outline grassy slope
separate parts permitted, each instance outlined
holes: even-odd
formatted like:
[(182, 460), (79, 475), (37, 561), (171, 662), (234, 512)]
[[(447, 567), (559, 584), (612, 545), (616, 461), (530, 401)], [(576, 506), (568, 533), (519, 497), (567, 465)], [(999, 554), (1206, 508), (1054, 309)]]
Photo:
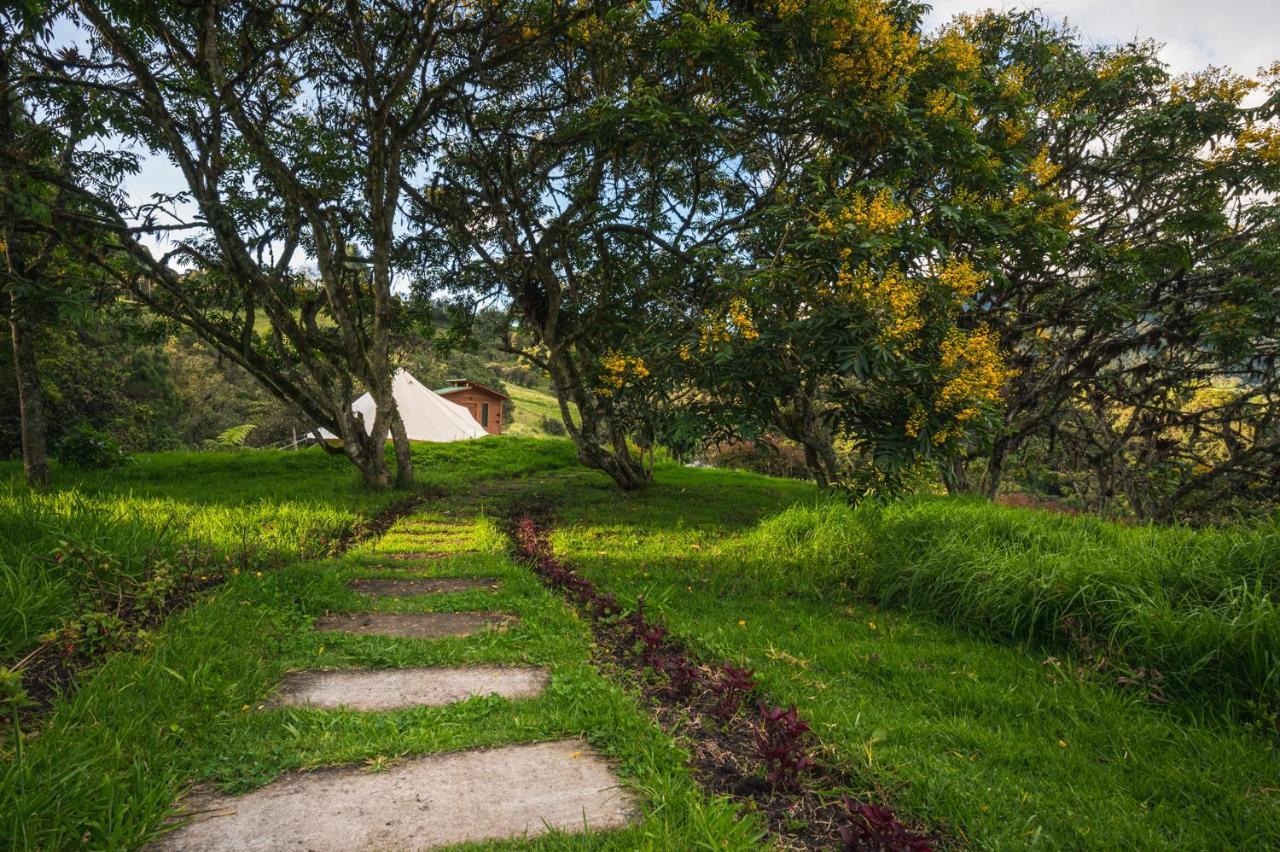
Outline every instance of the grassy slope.
[(373, 494), (356, 489), (357, 476), (350, 465), (314, 449), (290, 453), (264, 450), (222, 454), (168, 453), (140, 455), (131, 465), (116, 471), (82, 471), (64, 468), (55, 471), (56, 489), (35, 496), (19, 484), (16, 464), (0, 468), (7, 481), (0, 488), (0, 661), (11, 660), (36, 643), (38, 636), (71, 611), (72, 594), (51, 556), (61, 540), (116, 554), (129, 570), (140, 570), (149, 555), (163, 558), (189, 546), (221, 552), (247, 569), (270, 559), (318, 555), (331, 539), (396, 499), (395, 493)]
[[(628, 599), (644, 593), (678, 632), (711, 655), (741, 659), (757, 669), (774, 697), (797, 704), (813, 724), (829, 756), (893, 799), (907, 813), (943, 826), (980, 848), (1073, 847), (1084, 846), (1201, 849), (1273, 847), (1280, 842), (1280, 803), (1275, 782), (1280, 762), (1272, 742), (1210, 717), (1198, 722), (1191, 702), (1162, 709), (1044, 662), (1045, 652), (972, 634), (904, 609), (875, 607), (851, 590), (866, 567), (777, 541), (776, 516), (790, 507), (819, 504), (812, 487), (747, 474), (660, 467), (657, 485), (636, 495), (618, 495), (593, 476), (574, 473), (556, 487), (563, 527), (554, 541), (562, 553), (605, 587)], [(952, 550), (971, 533), (973, 517), (949, 527)], [(935, 551), (948, 543), (947, 530), (939, 527), (923, 545)], [(1039, 516), (1015, 511), (1007, 516), (1032, 531)], [(1009, 554), (990, 550), (994, 568)]]
[(561, 418), (558, 403), (554, 396), (545, 389), (524, 387), (508, 383), (507, 390), (515, 406), (514, 418), (506, 433), (518, 437), (544, 437), (548, 434), (542, 426), (543, 418), (559, 422)]
[[(603, 477), (575, 468), (567, 442), (498, 439), (422, 448), (417, 472), (442, 509), (465, 506), (499, 512), (512, 494), (537, 491), (561, 502), (557, 546), (605, 587), (627, 596), (645, 593), (684, 637), (711, 655), (748, 660), (776, 698), (796, 703), (814, 723), (827, 754), (912, 815), (939, 824), (981, 848), (1108, 846), (1183, 848), (1267, 847), (1280, 843), (1280, 811), (1275, 782), (1280, 766), (1274, 747), (1208, 715), (1199, 722), (1189, 700), (1163, 710), (1042, 663), (1046, 652), (987, 635), (991, 625), (930, 603), (927, 575), (917, 580), (915, 598), (895, 592), (887, 609), (867, 604), (888, 586), (853, 587), (881, 575), (865, 560), (895, 560), (933, 572), (944, 554), (960, 568), (1015, 566), (1042, 516), (1010, 510), (992, 520), (1024, 536), (977, 535), (970, 510), (942, 500), (937, 511), (903, 504), (892, 535), (911, 538), (864, 550), (871, 517), (835, 518), (809, 485), (738, 473), (659, 466), (657, 484), (636, 495), (619, 495)], [(491, 524), (481, 521), (473, 532), (482, 554), (453, 566), (458, 573), (495, 573), (507, 579), (500, 605), (527, 615), (521, 632), (482, 643), (424, 643), (314, 635), (305, 629), (315, 613), (357, 605), (340, 581), (369, 571), (367, 549), (327, 563), (303, 563), (257, 578), (246, 572), (173, 620), (160, 633), (153, 653), (115, 656), (55, 712), (18, 763), (9, 737), (0, 764), (0, 844), (44, 848), (75, 845), (87, 831), (93, 846), (133, 845), (156, 828), (174, 792), (190, 777), (245, 790), (286, 768), (365, 759), (373, 765), (409, 752), (585, 732), (620, 763), (623, 774), (653, 808), (640, 829), (612, 838), (622, 846), (693, 847), (703, 838), (745, 846), (756, 824), (733, 822), (724, 803), (706, 802), (690, 785), (678, 748), (640, 719), (633, 705), (585, 664), (587, 637), (581, 625), (504, 558)], [(547, 661), (563, 671), (546, 698), (514, 704), (488, 699), (448, 708), (373, 715), (296, 711), (250, 712), (284, 670), (317, 665), (387, 665), (463, 660)], [(261, 511), (302, 494), (337, 511), (357, 513), (365, 500), (343, 460), (305, 454), (225, 456), (165, 456), (152, 476), (144, 466), (121, 482), (91, 481), (85, 492), (103, 500), (169, 499), (217, 513), (241, 511), (241, 495), (265, 497)], [(1185, 556), (1187, 548), (1151, 552), (1152, 543), (1120, 537), (1107, 546), (1132, 548), (1114, 562), (1159, 552)], [(159, 526), (142, 503), (132, 515), (142, 530)], [(434, 605), (461, 608), (477, 601), (462, 595)]]
[[(480, 515), (465, 532), (437, 525), (448, 511), (485, 509), (491, 487), (474, 487), (487, 478), (497, 489), (527, 474), (566, 466), (572, 457), (566, 442), (496, 439), (419, 449), (419, 473), (432, 491), (449, 492), (416, 516), (404, 519), (390, 534), (339, 559), (302, 562), (264, 573), (243, 572), (167, 623), (150, 654), (115, 654), (72, 697), (59, 703), (37, 737), (26, 741), (19, 754), (14, 736), (0, 740), (0, 849), (135, 848), (162, 828), (175, 796), (193, 779), (239, 792), (265, 783), (287, 769), (354, 762), (377, 768), (406, 754), (582, 735), (608, 755), (624, 781), (643, 801), (647, 816), (629, 829), (599, 838), (550, 837), (491, 846), (498, 848), (705, 848), (709, 837), (735, 848), (752, 848), (760, 833), (754, 819), (741, 820), (727, 801), (706, 799), (687, 773), (687, 754), (643, 716), (619, 686), (607, 682), (588, 662), (590, 634), (582, 622), (505, 554), (506, 543), (492, 521)], [(553, 679), (544, 696), (520, 702), (481, 698), (449, 706), (375, 714), (297, 709), (259, 711), (256, 706), (287, 671), (313, 667), (444, 665), (479, 663), (537, 663), (552, 667)], [(376, 566), (379, 550), (421, 548), (422, 541), (399, 538), (410, 526), (441, 539), (431, 549), (462, 551), (433, 574), (501, 577), (501, 590), (377, 603), (379, 608), (402, 611), (489, 608), (518, 613), (523, 622), (508, 630), (462, 640), (421, 641), (312, 632), (311, 619), (326, 611), (366, 609), (369, 602), (345, 589), (346, 579), (359, 576), (395, 576)], [(187, 474), (218, 471), (223, 460), (209, 455), (188, 457)], [(306, 483), (307, 459), (263, 457), (265, 466), (298, 464), (298, 481)], [(357, 494), (349, 484), (335, 487), (338, 494)], [(342, 460), (334, 459), (334, 472), (346, 477)], [(183, 493), (192, 486), (169, 483)]]

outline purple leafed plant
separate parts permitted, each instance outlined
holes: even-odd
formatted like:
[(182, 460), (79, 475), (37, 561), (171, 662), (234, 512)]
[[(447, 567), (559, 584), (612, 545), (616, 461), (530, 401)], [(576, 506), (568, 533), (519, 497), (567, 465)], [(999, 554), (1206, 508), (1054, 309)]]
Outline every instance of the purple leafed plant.
[(720, 721), (727, 721), (734, 716), (749, 693), (754, 690), (757, 684), (754, 678), (755, 671), (725, 662), (720, 670), (716, 679), (709, 684), (709, 688), (717, 695), (717, 700), (712, 712)]
[(799, 784), (800, 776), (814, 767), (814, 762), (807, 752), (807, 735), (810, 730), (809, 724), (798, 716), (796, 708), (769, 707), (761, 702), (759, 706), (760, 721), (755, 732), (757, 751), (766, 766), (766, 780), (775, 787), (786, 790), (795, 789)]
[(899, 821), (891, 809), (845, 799), (844, 803), (850, 823), (840, 827), (839, 832), (844, 850), (875, 850), (879, 852), (930, 852), (932, 845), (928, 837), (913, 831)]

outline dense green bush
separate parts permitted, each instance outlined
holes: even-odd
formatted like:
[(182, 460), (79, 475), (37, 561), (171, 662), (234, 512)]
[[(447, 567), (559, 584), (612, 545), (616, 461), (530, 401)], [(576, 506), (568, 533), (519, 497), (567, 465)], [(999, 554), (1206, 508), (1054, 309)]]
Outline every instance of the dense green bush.
[(1138, 676), (1157, 679), (1162, 692), (1200, 695), (1228, 705), (1240, 702), (1280, 706), (1280, 615), (1275, 598), (1280, 585), (1280, 526), (1272, 524), (1248, 530), (1195, 530), (1179, 527), (1127, 526), (1094, 519), (1003, 507), (976, 500), (924, 499), (887, 504), (865, 503), (855, 508), (835, 499), (789, 509), (764, 523), (748, 544), (752, 559), (830, 576), (869, 600), (921, 611), (1007, 640), (1074, 652), (1130, 684)]
[(82, 421), (66, 432), (54, 448), (54, 456), (62, 463), (88, 469), (110, 469), (118, 467), (128, 461), (128, 457), (113, 437), (95, 428), (87, 422)]

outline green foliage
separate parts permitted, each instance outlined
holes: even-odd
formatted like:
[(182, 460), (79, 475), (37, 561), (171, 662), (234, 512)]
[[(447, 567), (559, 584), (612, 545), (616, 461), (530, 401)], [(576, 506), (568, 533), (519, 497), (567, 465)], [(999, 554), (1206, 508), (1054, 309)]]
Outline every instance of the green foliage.
[(256, 429), (255, 424), (250, 423), (232, 427), (222, 432), (214, 438), (206, 440), (205, 445), (206, 449), (223, 450), (237, 449), (244, 447), (247, 439)]
[(86, 469), (112, 469), (127, 463), (129, 459), (115, 439), (107, 434), (82, 421), (74, 426), (65, 433), (54, 448), (54, 456), (63, 463)]

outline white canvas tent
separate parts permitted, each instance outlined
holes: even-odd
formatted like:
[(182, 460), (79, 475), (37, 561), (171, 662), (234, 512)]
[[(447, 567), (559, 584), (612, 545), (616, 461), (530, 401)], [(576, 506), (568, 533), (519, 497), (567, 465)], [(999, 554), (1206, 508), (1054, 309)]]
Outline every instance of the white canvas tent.
[[(472, 416), (468, 410), (443, 398), (424, 386), (405, 370), (399, 368), (394, 375), (392, 392), (410, 441), (446, 442), (485, 437), (488, 433)], [(362, 414), (367, 429), (372, 424), (376, 411), (376, 405), (371, 395), (367, 393), (352, 403), (352, 410)], [(333, 445), (341, 445), (341, 438), (320, 427), (316, 432), (320, 438)]]

